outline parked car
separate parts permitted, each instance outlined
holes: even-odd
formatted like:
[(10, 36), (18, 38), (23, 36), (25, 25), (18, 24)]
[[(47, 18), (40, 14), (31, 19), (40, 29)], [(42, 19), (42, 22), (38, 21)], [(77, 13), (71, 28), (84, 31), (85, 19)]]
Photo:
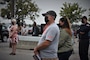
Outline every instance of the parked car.
[(6, 25), (2, 25), (2, 31), (1, 29), (2, 32), (0, 38), (1, 41), (2, 39), (2, 42), (7, 41), (9, 36), (9, 32)]

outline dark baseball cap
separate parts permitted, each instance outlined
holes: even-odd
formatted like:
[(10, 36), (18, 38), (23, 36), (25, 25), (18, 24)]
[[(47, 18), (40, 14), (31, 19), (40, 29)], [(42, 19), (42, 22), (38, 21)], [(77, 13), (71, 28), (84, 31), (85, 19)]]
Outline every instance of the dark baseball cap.
[(51, 10), (47, 12), (42, 14), (43, 16), (50, 15), (55, 17), (55, 19), (57, 15), (55, 11)]

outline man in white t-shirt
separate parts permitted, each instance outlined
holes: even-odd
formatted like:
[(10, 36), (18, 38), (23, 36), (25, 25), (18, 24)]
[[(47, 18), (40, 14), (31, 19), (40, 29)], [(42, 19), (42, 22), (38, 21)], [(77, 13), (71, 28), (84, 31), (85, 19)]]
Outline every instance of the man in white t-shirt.
[(41, 39), (39, 40), (38, 44), (34, 49), (34, 53), (35, 55), (39, 55), (41, 58), (41, 60), (58, 60), (57, 54), (58, 46), (59, 39), (60, 31), (58, 26), (57, 25), (56, 23), (55, 25), (55, 20), (56, 16), (57, 16), (55, 12), (51, 10), (52, 11), (45, 12), (47, 13), (41, 14), (45, 17), (45, 21), (46, 19), (47, 21), (49, 24), (49, 25), (45, 30), (42, 35)]

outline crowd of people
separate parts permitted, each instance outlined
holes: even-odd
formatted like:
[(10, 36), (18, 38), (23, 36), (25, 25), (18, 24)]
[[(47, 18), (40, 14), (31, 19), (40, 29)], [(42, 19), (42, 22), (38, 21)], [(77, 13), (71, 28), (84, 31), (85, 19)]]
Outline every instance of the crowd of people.
[[(90, 25), (87, 21), (87, 17), (85, 16), (83, 16), (81, 20), (82, 24), (81, 24), (79, 29), (73, 33), (71, 28), (71, 24), (69, 19), (67, 18), (69, 17), (64, 16), (59, 19), (59, 23), (58, 26), (55, 22), (55, 20), (57, 16), (56, 12), (52, 10), (51, 10), (47, 12), (42, 14), (43, 17), (44, 15), (44, 19), (46, 23), (43, 29), (43, 32), (41, 38), (38, 43), (36, 47), (34, 49), (34, 55), (39, 56), (41, 60), (69, 60), (69, 58), (71, 55), (74, 49), (73, 48), (73, 44), (72, 39), (74, 33), (76, 37), (77, 35), (79, 38), (79, 52), (80, 60), (89, 60), (88, 55), (89, 44), (90, 36)], [(26, 36), (28, 32), (26, 28), (26, 24), (21, 25), (17, 25), (16, 19), (12, 19), (11, 21), (11, 25), (9, 31), (9, 38), (11, 45), (12, 49), (12, 53), (11, 51), (10, 55), (16, 55), (16, 46), (19, 40), (18, 34), (19, 35), (21, 35)], [(32, 36), (39, 36), (39, 29), (35, 21), (33, 24), (32, 32)], [(0, 28), (0, 35), (1, 33), (1, 26)]]
[(39, 41), (37, 45), (34, 49), (34, 53), (35, 55), (40, 57), (39, 60), (69, 60), (69, 58), (73, 52), (74, 48), (73, 50), (73, 44), (72, 40), (73, 42), (72, 36), (73, 38), (73, 34), (75, 34), (75, 36), (79, 36), (79, 52), (80, 60), (89, 60), (88, 55), (89, 44), (90, 34), (89, 36), (90, 30), (90, 25), (87, 21), (87, 17), (85, 16), (82, 17), (81, 21), (82, 23), (80, 27), (77, 31), (73, 33), (72, 29), (71, 28), (71, 24), (68, 18), (68, 17), (65, 16), (61, 18), (60, 17), (59, 24), (58, 26), (55, 22), (55, 19), (57, 15), (55, 12), (56, 11), (51, 11), (53, 10), (49, 11), (45, 13), (41, 14), (45, 17), (44, 19), (46, 23), (46, 24), (43, 30), (43, 33), (40, 40)]

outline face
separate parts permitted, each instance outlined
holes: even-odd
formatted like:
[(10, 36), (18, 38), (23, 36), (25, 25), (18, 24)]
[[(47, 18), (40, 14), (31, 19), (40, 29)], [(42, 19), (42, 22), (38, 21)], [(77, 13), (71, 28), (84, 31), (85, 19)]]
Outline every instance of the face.
[(59, 22), (60, 26), (63, 26), (64, 22), (60, 21)]
[(14, 21), (11, 22), (13, 26), (15, 23)]
[(82, 23), (86, 23), (87, 21), (88, 20), (84, 19), (83, 18)]
[(44, 19), (46, 23), (47, 24), (50, 20), (50, 15), (46, 15)]
[(47, 16), (49, 21), (53, 19), (54, 18), (50, 15), (45, 15)]

